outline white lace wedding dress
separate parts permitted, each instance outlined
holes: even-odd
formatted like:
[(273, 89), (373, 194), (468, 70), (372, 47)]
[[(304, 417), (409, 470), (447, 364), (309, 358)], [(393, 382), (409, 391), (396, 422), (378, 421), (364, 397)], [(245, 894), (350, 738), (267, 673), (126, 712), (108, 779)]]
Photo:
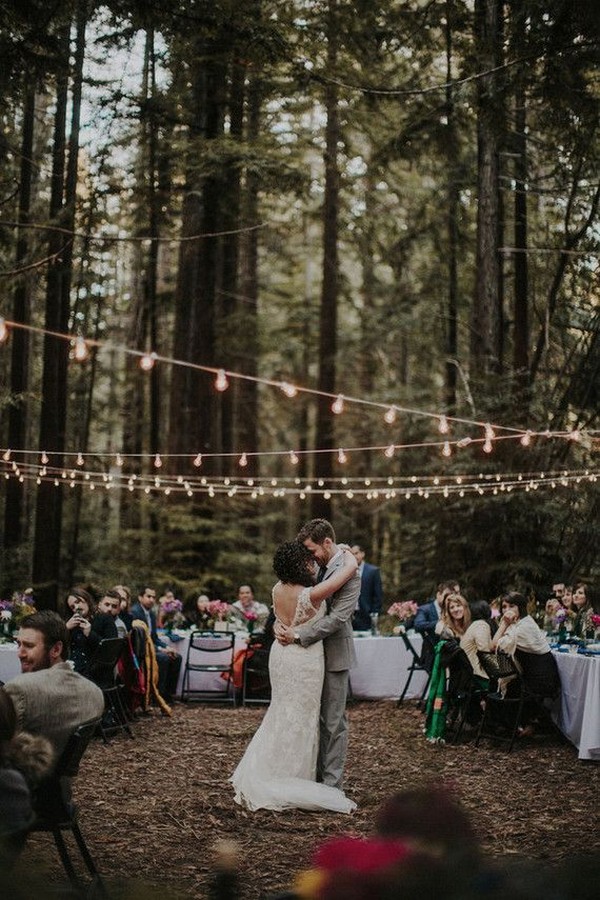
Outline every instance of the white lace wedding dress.
[[(273, 697), (264, 718), (230, 780), (234, 784), (236, 801), (251, 810), (262, 808), (277, 810), (296, 808), (312, 810), (329, 810), (348, 813), (357, 807), (339, 789), (315, 782), (319, 737), (319, 713), (324, 670), (323, 646), (321, 640), (305, 648), (292, 644), (284, 646), (275, 641), (270, 652), (269, 669)], [(314, 609), (310, 601), (309, 587), (299, 593), (293, 627), (313, 617)], [(324, 602), (315, 616), (323, 616), (325, 609)]]

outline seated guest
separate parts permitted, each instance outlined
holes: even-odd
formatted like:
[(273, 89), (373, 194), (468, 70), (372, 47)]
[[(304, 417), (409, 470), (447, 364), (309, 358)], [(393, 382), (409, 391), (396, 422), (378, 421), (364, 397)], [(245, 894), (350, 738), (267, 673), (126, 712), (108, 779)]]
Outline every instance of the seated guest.
[[(521, 593), (510, 592), (502, 597), (502, 615), (497, 632), (492, 640), (492, 650), (500, 649), (514, 658), (522, 673), (523, 681), (529, 691), (540, 697), (555, 697), (560, 685), (556, 662), (551, 652), (546, 636), (527, 612), (527, 600)], [(507, 696), (515, 695), (515, 686), (513, 682), (505, 685)], [(526, 733), (531, 733), (532, 727), (529, 721), (530, 717), (526, 711), (524, 718)]]
[(113, 638), (118, 636), (113, 616), (105, 612), (98, 613), (92, 596), (82, 588), (72, 588), (67, 598), (67, 606), (70, 613), (66, 621), (66, 626), (70, 633), (70, 658), (77, 673), (84, 675), (89, 675), (91, 662), (100, 640), (107, 638)]
[(100, 718), (104, 710), (104, 698), (101, 689), (89, 680), (75, 672), (67, 661), (68, 653), (69, 633), (64, 622), (56, 612), (46, 610), (30, 615), (21, 625), (16, 639), (22, 674), (5, 684), (4, 689), (13, 702), (17, 716), (17, 730), (43, 736), (51, 742), (57, 758), (62, 752), (70, 735), (80, 725)]
[(585, 638), (589, 632), (593, 634), (594, 628), (591, 618), (594, 612), (588, 587), (580, 581), (575, 587), (572, 597), (573, 609), (575, 613), (573, 628), (573, 634), (580, 638)]
[(211, 630), (212, 624), (212, 616), (210, 610), (210, 598), (205, 594), (201, 594), (186, 603), (185, 614), (186, 625), (197, 630)]
[(126, 637), (130, 630), (120, 615), (121, 609), (121, 597), (117, 590), (110, 589), (106, 591), (100, 600), (97, 609), (99, 614), (111, 615), (119, 637)]
[(246, 627), (248, 620), (248, 616), (255, 616), (255, 630), (263, 630), (269, 614), (269, 607), (255, 600), (253, 588), (250, 584), (242, 584), (238, 590), (238, 598), (231, 606), (231, 611), (237, 621)]
[(421, 660), (427, 671), (431, 672), (434, 654), (433, 648), (438, 639), (435, 631), (435, 627), (441, 615), (442, 608), (446, 595), (452, 592), (459, 593), (459, 585), (454, 581), (446, 581), (438, 584), (434, 599), (420, 605), (416, 613), (413, 626), (415, 630), (423, 636), (423, 645), (421, 655)]
[(132, 624), (133, 618), (130, 612), (131, 600), (131, 594), (130, 590), (127, 586), (120, 584), (116, 584), (111, 590), (117, 593), (120, 598), (120, 609), (119, 616), (126, 626), (128, 632), (130, 632)]
[(450, 593), (445, 595), (445, 601), (442, 607), (441, 616), (435, 626), (435, 632), (438, 637), (447, 640), (451, 638), (459, 639), (463, 636), (471, 622), (471, 614), (468, 603), (464, 597), (458, 593)]
[(150, 636), (155, 649), (158, 668), (158, 690), (162, 698), (168, 703), (172, 703), (176, 692), (177, 684), (182, 663), (182, 659), (175, 649), (168, 646), (157, 634), (156, 616), (154, 612), (154, 608), (156, 601), (156, 592), (153, 587), (145, 586), (140, 589), (137, 602), (131, 606), (131, 614), (134, 620), (139, 619), (147, 625)]
[(489, 605), (484, 599), (470, 603), (470, 610), (471, 622), (460, 639), (460, 646), (465, 651), (473, 670), (476, 686), (487, 690), (489, 680), (479, 661), (477, 651), (490, 651), (492, 639), (490, 624), (491, 618), (491, 610)]

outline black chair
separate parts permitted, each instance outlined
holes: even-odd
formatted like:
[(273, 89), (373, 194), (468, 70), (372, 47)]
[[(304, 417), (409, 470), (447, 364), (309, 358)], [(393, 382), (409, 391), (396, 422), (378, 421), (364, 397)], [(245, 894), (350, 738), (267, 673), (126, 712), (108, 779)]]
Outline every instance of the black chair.
[[(236, 703), (236, 695), (233, 670), (235, 634), (231, 632), (206, 632), (196, 631), (190, 635), (184, 670), (181, 699), (185, 701), (192, 698), (198, 700), (231, 702), (235, 707)], [(192, 677), (193, 673), (217, 676), (210, 687), (206, 684), (197, 688), (192, 685)]]
[[(78, 773), (81, 760), (93, 736), (97, 731), (99, 720), (95, 720), (78, 727), (70, 737), (64, 750), (59, 758), (52, 775), (42, 781), (36, 789), (32, 800), (36, 818), (26, 834), (37, 832), (52, 834), (62, 863), (71, 883), (80, 896), (108, 896), (101, 877), (90, 853), (78, 823), (77, 808), (72, 799), (72, 780)], [(87, 871), (93, 880), (90, 888), (84, 889), (80, 879), (76, 872), (63, 835), (64, 831), (70, 831), (74, 837)]]
[(108, 736), (117, 732), (127, 733), (133, 740), (134, 735), (130, 722), (123, 696), (124, 685), (118, 677), (117, 670), (117, 665), (127, 648), (127, 639), (123, 637), (102, 639), (91, 661), (89, 677), (102, 689), (105, 701), (105, 711), (99, 725), (99, 730), (105, 743), (108, 743)]
[[(405, 632), (401, 632), (400, 636), (406, 649), (410, 653), (411, 662), (408, 671), (407, 677), (397, 703), (397, 708), (401, 705), (406, 695), (412, 679), (414, 672), (424, 672), (427, 677), (423, 690), (418, 701), (418, 705), (421, 709), (424, 703), (424, 699), (428, 690), (431, 673), (423, 663), (421, 656), (417, 651), (408, 636)], [(423, 639), (424, 643), (426, 639), (424, 635)]]
[[(525, 700), (531, 697), (523, 680), (521, 672), (512, 657), (498, 649), (498, 652), (478, 651), (477, 655), (482, 666), (495, 690), (490, 689), (485, 700), (484, 712), (475, 742), (477, 747), (482, 737), (487, 737), (498, 743), (508, 744), (508, 753), (512, 750), (517, 733), (521, 724)], [(499, 679), (508, 679), (515, 683), (510, 693), (502, 693), (498, 688)]]
[(269, 673), (269, 663), (270, 647), (266, 646), (261, 636), (257, 636), (249, 641), (243, 665), (242, 684), (242, 705), (259, 704), (269, 704), (271, 697), (271, 687)]
[(477, 686), (474, 680), (474, 674), (469, 658), (462, 648), (459, 648), (450, 661), (448, 667), (447, 707), (446, 728), (446, 742), (451, 743), (457, 743), (460, 739), (467, 724), (480, 724), (483, 713), (481, 707), (481, 702), (488, 692)]

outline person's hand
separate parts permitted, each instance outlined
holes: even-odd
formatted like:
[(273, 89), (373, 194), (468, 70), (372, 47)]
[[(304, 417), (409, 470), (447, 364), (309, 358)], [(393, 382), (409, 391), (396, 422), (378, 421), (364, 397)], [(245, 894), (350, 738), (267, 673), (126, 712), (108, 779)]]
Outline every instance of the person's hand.
[(83, 617), (79, 617), (79, 625), (81, 629), (85, 636), (85, 637), (89, 637), (91, 630), (91, 622)]
[(274, 629), (274, 634), (277, 641), (283, 645), (287, 645), (294, 642), (294, 632), (292, 628), (286, 626), (279, 622), (276, 622)]
[(174, 648), (170, 647), (165, 647), (163, 652), (166, 652), (169, 657), (174, 658), (178, 655), (176, 650)]
[(509, 625), (515, 622), (517, 618), (517, 614), (516, 610), (510, 608), (505, 610), (502, 617), (504, 622)]
[(72, 630), (80, 625), (80, 616), (75, 613), (65, 623), (68, 630)]

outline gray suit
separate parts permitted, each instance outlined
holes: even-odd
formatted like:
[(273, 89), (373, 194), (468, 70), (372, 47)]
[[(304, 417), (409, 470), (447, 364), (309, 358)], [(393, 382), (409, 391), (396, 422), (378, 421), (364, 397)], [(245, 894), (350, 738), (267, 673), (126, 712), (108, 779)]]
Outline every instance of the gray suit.
[[(295, 628), (304, 647), (323, 639), (325, 662), (325, 674), (321, 702), (319, 758), (317, 772), (318, 780), (326, 784), (341, 788), (348, 741), (348, 730), (346, 714), (346, 703), (348, 688), (348, 671), (356, 662), (353, 637), (352, 618), (360, 591), (361, 580), (357, 571), (327, 602), (327, 614), (316, 621), (310, 621)], [(325, 581), (344, 564), (341, 552), (337, 557), (331, 560), (324, 577)]]
[(67, 662), (59, 662), (47, 669), (22, 674), (5, 684), (4, 689), (11, 697), (17, 714), (17, 731), (25, 731), (45, 737), (51, 742), (57, 756), (61, 754), (71, 733), (80, 725), (102, 716), (104, 709), (104, 697), (101, 689), (90, 680), (74, 672)]

